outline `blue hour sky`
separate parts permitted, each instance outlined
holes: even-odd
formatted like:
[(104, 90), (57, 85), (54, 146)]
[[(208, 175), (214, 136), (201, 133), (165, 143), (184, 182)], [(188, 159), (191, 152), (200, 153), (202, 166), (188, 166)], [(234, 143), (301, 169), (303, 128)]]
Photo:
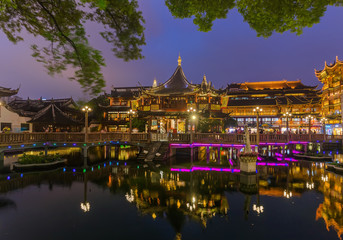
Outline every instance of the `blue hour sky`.
[[(301, 79), (307, 85), (320, 85), (314, 74), (314, 69), (323, 69), (325, 60), (329, 63), (334, 62), (336, 55), (343, 61), (343, 50), (342, 46), (343, 38), (343, 8), (329, 7), (320, 23), (305, 29), (303, 34), (299, 36), (288, 32), (281, 34), (277, 33), (266, 39), (256, 36), (256, 32), (250, 28), (248, 24), (244, 22), (242, 17), (235, 9), (229, 12), (227, 19), (216, 20), (211, 32), (199, 32), (191, 19), (175, 19), (170, 13), (163, 1), (139, 0), (140, 8), (146, 21), (145, 25), (146, 45), (142, 47), (145, 59), (136, 61), (126, 62), (111, 55), (110, 47), (98, 36), (92, 37), (90, 41), (92, 45), (103, 52), (107, 65), (103, 70), (107, 86), (104, 90), (109, 93), (111, 86), (137, 86), (139, 81), (142, 85), (152, 85), (154, 77), (160, 83), (166, 81), (173, 73), (177, 65), (177, 58), (180, 51), (182, 59), (182, 66), (188, 80), (200, 84), (204, 73), (208, 80), (213, 82), (216, 88), (224, 87), (229, 83), (238, 82), (271, 81), (286, 79), (291, 80)], [(15, 45), (8, 41), (4, 34), (0, 32), (0, 46), (1, 50), (0, 65), (1, 77), (0, 86), (15, 88), (21, 85), (18, 96), (25, 98), (59, 98), (72, 96), (75, 100), (88, 98), (88, 95), (83, 93), (77, 82), (68, 81), (68, 72), (60, 76), (49, 76), (40, 63), (36, 62), (31, 56), (30, 44), (42, 41), (29, 36), (25, 37), (25, 41)], [(92, 24), (88, 29), (90, 34), (96, 33), (99, 26)]]

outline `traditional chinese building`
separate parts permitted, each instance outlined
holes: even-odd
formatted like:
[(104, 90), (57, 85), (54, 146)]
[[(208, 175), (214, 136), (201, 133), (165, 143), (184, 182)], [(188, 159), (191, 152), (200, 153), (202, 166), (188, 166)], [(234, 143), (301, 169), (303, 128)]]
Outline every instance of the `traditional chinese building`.
[(83, 114), (77, 107), (77, 105), (72, 98), (65, 98), (61, 99), (47, 99), (49, 100), (42, 99), (34, 100), (30, 99), (24, 100), (17, 99), (13, 101), (11, 101), (8, 105), (11, 109), (23, 117), (29, 118), (28, 124), (29, 122), (33, 125), (32, 129), (36, 132), (49, 131), (81, 131), (83, 124)]
[(342, 135), (342, 105), (343, 73), (342, 74), (343, 66), (343, 61), (340, 61), (337, 56), (334, 63), (328, 65), (325, 60), (324, 69), (320, 70), (315, 70), (315, 74), (319, 81), (323, 83), (322, 94), (321, 113), (323, 117), (327, 118), (326, 130), (328, 134)]
[(285, 132), (287, 118), (282, 115), (287, 112), (293, 115), (289, 119), (289, 129), (295, 131), (301, 129), (308, 131), (308, 115), (312, 115), (315, 117), (311, 121), (311, 129), (320, 131), (321, 124), (316, 120), (321, 106), (320, 101), (319, 90), (315, 90), (317, 86), (307, 86), (302, 84), (300, 80), (292, 81), (283, 80), (281, 81), (257, 82), (250, 82), (230, 84), (226, 87), (227, 108), (222, 111), (229, 113), (231, 117), (235, 118), (240, 125), (250, 124), (254, 125), (256, 121), (256, 114), (253, 109), (260, 106), (263, 110), (260, 114), (260, 124), (265, 127), (278, 128)]
[(113, 125), (117, 122), (123, 124), (127, 121), (129, 117), (127, 112), (131, 109), (137, 111), (140, 118), (147, 120), (149, 128), (148, 131), (153, 131), (161, 133), (172, 132), (184, 133), (190, 130), (192, 123), (189, 122), (191, 112), (187, 111), (191, 109), (198, 114), (206, 116), (210, 118), (222, 118), (223, 116), (221, 109), (221, 91), (214, 88), (211, 82), (207, 82), (205, 74), (201, 84), (194, 84), (187, 79), (181, 66), (181, 57), (179, 56), (178, 61), (178, 65), (172, 76), (168, 80), (161, 84), (157, 84), (156, 79), (151, 87), (127, 88), (117, 88), (113, 89), (110, 96), (110, 106), (105, 114), (108, 120), (112, 120)]
[[(316, 86), (309, 86), (302, 84), (300, 80), (292, 81), (283, 80), (279, 81), (234, 83), (229, 85), (224, 89), (215, 89), (212, 83), (207, 80), (205, 74), (200, 84), (188, 80), (181, 66), (181, 58), (179, 55), (177, 67), (171, 77), (165, 82), (158, 84), (155, 78), (153, 86), (114, 88), (109, 96), (110, 104), (105, 110), (104, 116), (110, 131), (126, 131), (129, 118), (128, 111), (131, 109), (137, 112), (140, 119), (145, 119), (148, 127), (147, 131), (153, 131), (161, 133), (172, 132), (184, 133), (190, 130), (193, 125), (197, 124), (200, 118), (217, 119), (221, 121), (229, 116), (233, 117), (237, 122), (239, 127), (247, 124), (256, 125), (256, 114), (253, 109), (260, 106), (263, 110), (260, 114), (260, 124), (265, 128), (285, 131), (287, 119), (282, 115), (287, 112), (293, 115), (289, 119), (289, 128), (294, 132), (301, 130), (308, 132), (310, 125), (312, 131), (321, 132), (321, 123), (317, 120), (321, 114), (321, 101), (320, 92)], [(198, 116), (194, 121), (191, 116), (193, 111)], [(312, 115), (312, 120), (307, 119), (308, 115)]]

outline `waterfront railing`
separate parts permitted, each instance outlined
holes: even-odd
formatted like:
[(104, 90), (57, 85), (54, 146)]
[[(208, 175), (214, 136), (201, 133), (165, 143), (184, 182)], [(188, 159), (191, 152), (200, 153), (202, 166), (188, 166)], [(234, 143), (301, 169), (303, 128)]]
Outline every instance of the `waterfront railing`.
[[(203, 133), (133, 133), (109, 132), (105, 133), (97, 132), (95, 133), (88, 133), (88, 142), (92, 143), (97, 142), (111, 141), (130, 142), (134, 143), (141, 142), (152, 142), (163, 141), (177, 143), (187, 143), (191, 142), (204, 143), (216, 143), (239, 144), (244, 144), (244, 134)], [(34, 143), (44, 142), (75, 143), (85, 143), (85, 133), (75, 132), (69, 133), (0, 133), (0, 145)], [(325, 141), (332, 142), (338, 142), (342, 141), (342, 135), (309, 134), (259, 134), (259, 143), (276, 143), (299, 142), (321, 142)], [(250, 141), (252, 145), (257, 143), (257, 134), (250, 134)]]

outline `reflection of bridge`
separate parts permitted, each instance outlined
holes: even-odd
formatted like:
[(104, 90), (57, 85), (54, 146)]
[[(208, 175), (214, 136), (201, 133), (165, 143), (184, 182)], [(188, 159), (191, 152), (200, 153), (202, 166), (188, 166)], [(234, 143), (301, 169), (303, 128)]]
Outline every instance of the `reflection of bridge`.
[[(178, 134), (171, 133), (167, 134), (147, 133), (119, 133), (111, 132), (109, 133), (88, 133), (88, 142), (90, 143), (106, 141), (116, 141), (134, 143), (144, 143), (160, 141), (165, 141), (173, 143), (187, 143), (191, 142), (204, 143), (244, 144), (243, 135), (245, 134), (230, 134), (212, 133)], [(66, 143), (85, 143), (85, 133), (2, 133), (0, 136), (0, 145), (5, 146), (19, 144), (29, 144), (49, 142)], [(295, 143), (300, 142), (321, 142), (325, 141), (334, 142), (342, 142), (342, 136), (334, 135), (312, 134), (259, 134), (259, 143), (286, 143), (291, 142)], [(257, 143), (257, 134), (250, 134), (250, 141), (252, 145)]]

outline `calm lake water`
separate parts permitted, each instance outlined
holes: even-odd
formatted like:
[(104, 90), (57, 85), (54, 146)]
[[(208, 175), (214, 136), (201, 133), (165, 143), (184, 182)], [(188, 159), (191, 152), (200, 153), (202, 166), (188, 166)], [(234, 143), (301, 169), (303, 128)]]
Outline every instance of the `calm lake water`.
[[(342, 177), (324, 170), (324, 163), (301, 162), (292, 163), (288, 166), (259, 166), (257, 175), (245, 175), (238, 173), (194, 171), (181, 173), (171, 172), (166, 168), (151, 170), (134, 162), (117, 159), (99, 162), (95, 157), (93, 170), (74, 169), (72, 164), (67, 168), (49, 172), (11, 175), (10, 179), (3, 173), (0, 182), (0, 239), (340, 239), (343, 230), (342, 197)], [(122, 156), (132, 157), (136, 154), (135, 149), (122, 149)]]

